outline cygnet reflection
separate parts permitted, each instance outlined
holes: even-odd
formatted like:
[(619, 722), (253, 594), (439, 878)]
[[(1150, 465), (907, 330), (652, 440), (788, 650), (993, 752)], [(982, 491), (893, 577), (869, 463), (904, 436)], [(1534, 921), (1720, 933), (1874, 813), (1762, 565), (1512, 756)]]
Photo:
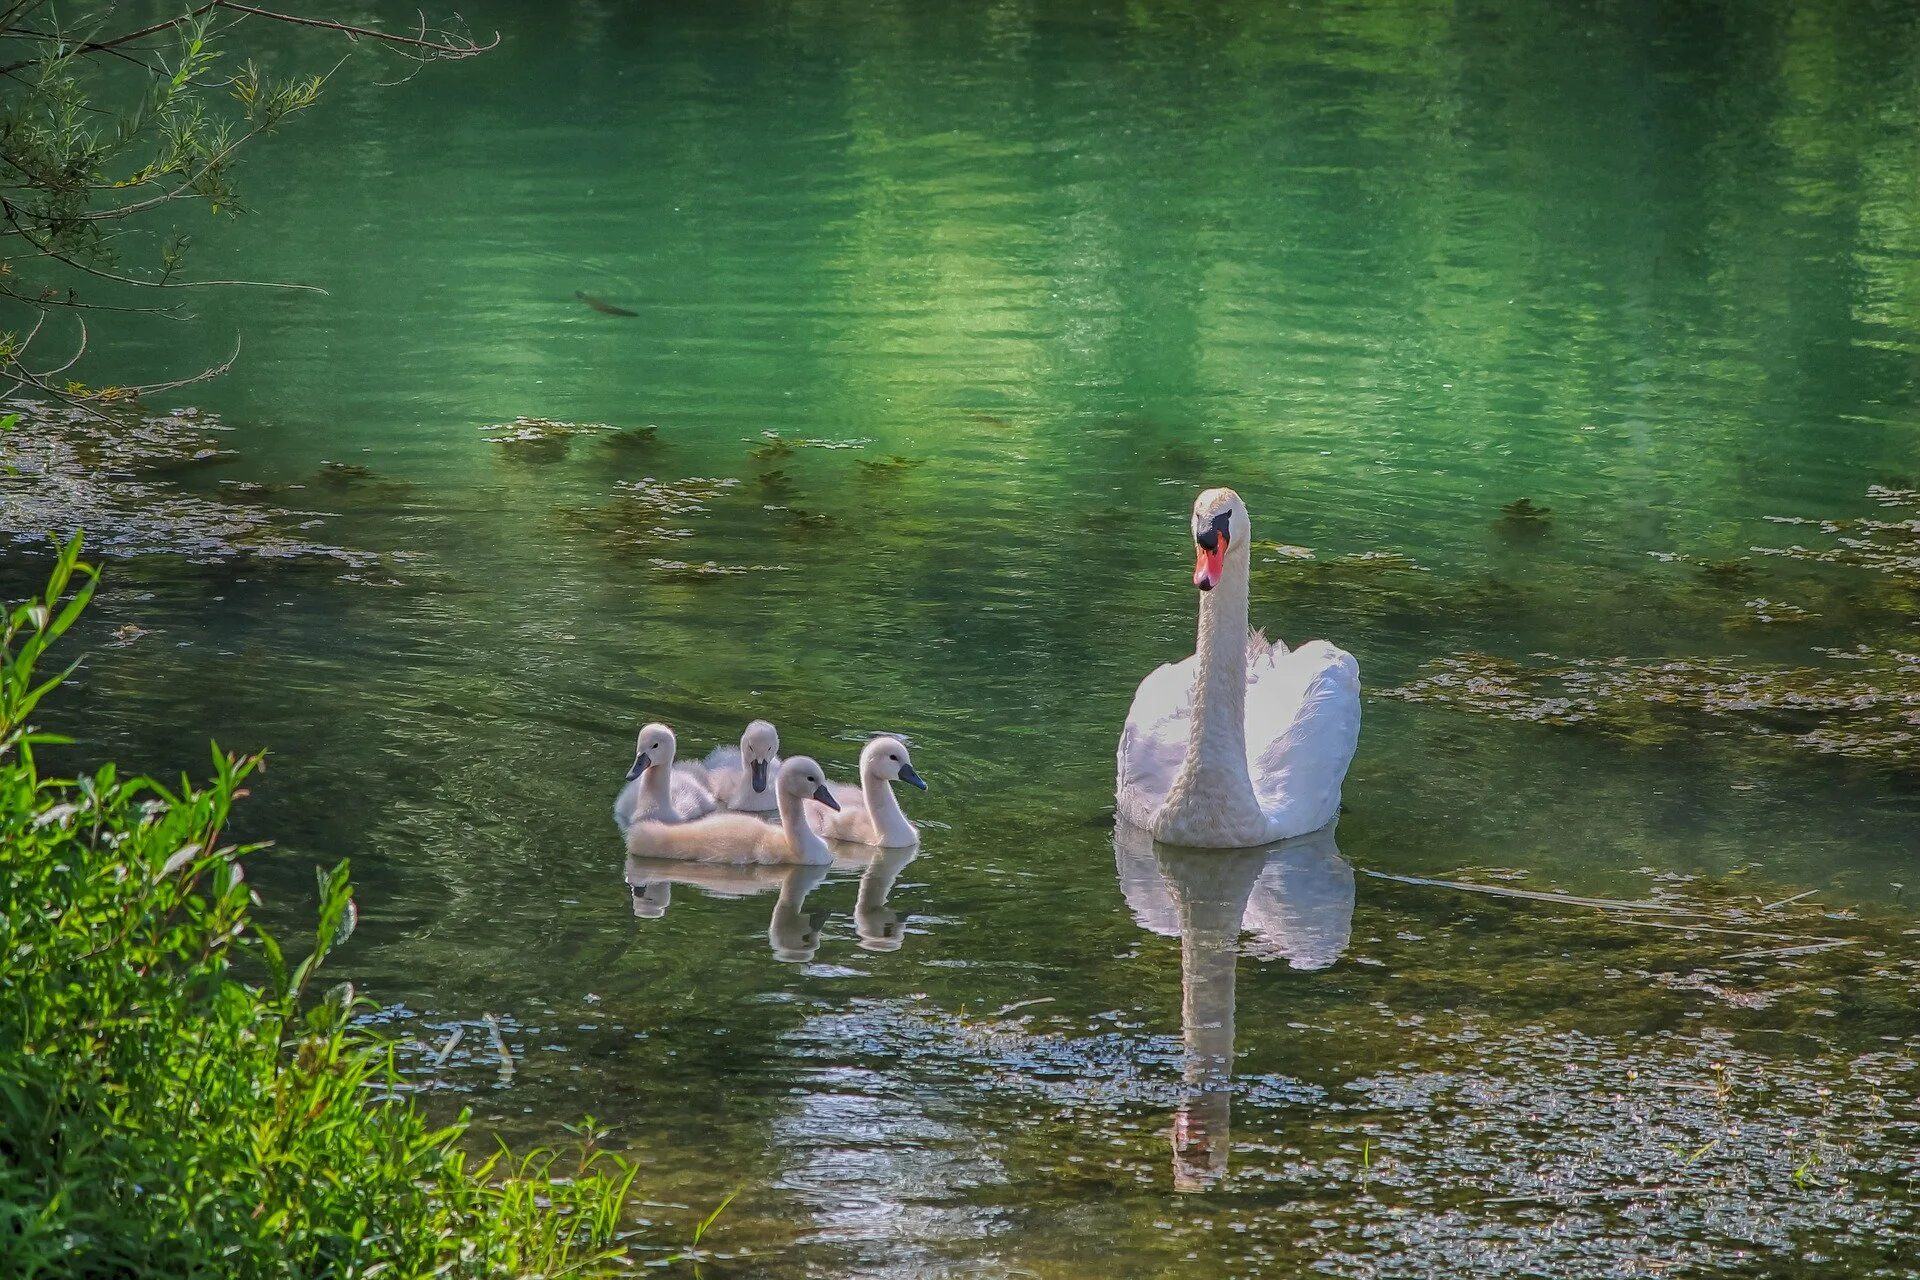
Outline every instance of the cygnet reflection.
[(1312, 971), (1331, 967), (1349, 944), (1355, 896), (1353, 868), (1339, 855), (1333, 827), (1254, 850), (1196, 850), (1156, 846), (1146, 831), (1121, 823), (1115, 827), (1116, 868), (1121, 888), (1138, 924), (1157, 934), (1181, 938), (1184, 1095), (1172, 1122), (1173, 1176), (1176, 1190), (1203, 1191), (1224, 1177), (1229, 1167), (1236, 966), (1243, 931), (1252, 933), (1243, 948), (1259, 960), (1284, 960), (1295, 970)]
[(868, 845), (833, 841), (831, 863), (790, 865), (712, 864), (627, 857), (624, 871), (636, 918), (661, 919), (671, 905), (673, 884), (693, 885), (714, 896), (733, 900), (776, 891), (767, 931), (769, 946), (776, 960), (795, 963), (811, 963), (820, 949), (823, 928), (832, 913), (805, 910), (806, 897), (834, 871), (861, 871), (853, 914), (859, 947), (872, 952), (898, 951), (905, 941), (907, 916), (887, 904), (901, 871), (919, 855), (919, 845), (881, 849)]
[(625, 873), (636, 917), (656, 920), (664, 915), (671, 900), (671, 885), (692, 884), (712, 895), (725, 898), (743, 898), (777, 890), (767, 929), (768, 945), (775, 959), (790, 963), (807, 963), (816, 958), (828, 912), (804, 910), (807, 895), (823, 882), (832, 868), (830, 864), (804, 864), (788, 866), (707, 864), (627, 858)]
[(860, 879), (854, 911), (854, 920), (860, 948), (875, 952), (899, 951), (905, 940), (905, 915), (888, 906), (888, 898), (902, 870), (920, 854), (918, 843), (875, 851), (856, 845), (835, 845), (836, 865), (849, 865), (840, 861), (844, 852), (851, 862), (855, 850), (861, 850), (867, 865)]

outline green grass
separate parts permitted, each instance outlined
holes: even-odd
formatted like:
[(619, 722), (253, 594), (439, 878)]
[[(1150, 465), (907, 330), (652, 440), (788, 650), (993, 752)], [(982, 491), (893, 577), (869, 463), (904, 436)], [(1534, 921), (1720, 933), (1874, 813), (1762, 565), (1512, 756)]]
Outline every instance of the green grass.
[(466, 1121), (436, 1128), (408, 1101), (377, 1101), (395, 1082), (389, 1049), (349, 1021), (355, 999), (346, 983), (322, 991), (318, 976), (327, 953), (350, 936), (356, 918), (345, 864), (321, 875), (317, 929), (297, 949), (260, 929), (242, 865), (258, 849), (222, 843), (228, 811), (261, 761), (213, 752), (211, 778), (202, 786), (123, 776), (110, 764), (73, 779), (42, 776), (33, 751), (59, 739), (29, 727), (28, 716), (62, 677), (38, 672), (49, 648), (86, 608), (97, 574), (79, 560), (78, 540), (59, 555), (44, 597), (10, 610), (0, 628), (0, 1277), (414, 1277), (558, 1276), (611, 1267), (634, 1167), (585, 1140), (577, 1152), (476, 1158), (461, 1143)]

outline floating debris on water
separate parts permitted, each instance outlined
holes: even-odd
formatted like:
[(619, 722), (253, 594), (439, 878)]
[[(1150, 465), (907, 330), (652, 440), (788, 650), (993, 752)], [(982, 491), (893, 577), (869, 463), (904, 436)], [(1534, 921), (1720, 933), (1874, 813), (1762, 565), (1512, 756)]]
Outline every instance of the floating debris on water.
[(575, 291), (575, 298), (597, 312), (611, 316), (629, 318), (636, 317), (638, 313), (634, 311), (608, 302), (596, 296), (580, 291)]
[(89, 553), (110, 557), (168, 555), (206, 564), (240, 559), (324, 563), (361, 569), (377, 566), (381, 557), (296, 536), (315, 513), (278, 509), (263, 500), (273, 492), (271, 485), (247, 494), (244, 503), (182, 492), (168, 478), (183, 467), (232, 456), (212, 436), (226, 429), (216, 416), (190, 408), (148, 414), (132, 403), (98, 407), (98, 412), (23, 398), (6, 401), (4, 411), (21, 419), (14, 430), (0, 434), (0, 537), (23, 545), (67, 538), (84, 528)]
[(135, 624), (129, 623), (116, 627), (112, 634), (114, 638), (109, 647), (127, 647), (149, 633), (147, 630)]
[(1310, 548), (1289, 544), (1268, 542), (1256, 544), (1273, 555), (1265, 562), (1271, 562), (1275, 559), (1314, 560), (1316, 555)]

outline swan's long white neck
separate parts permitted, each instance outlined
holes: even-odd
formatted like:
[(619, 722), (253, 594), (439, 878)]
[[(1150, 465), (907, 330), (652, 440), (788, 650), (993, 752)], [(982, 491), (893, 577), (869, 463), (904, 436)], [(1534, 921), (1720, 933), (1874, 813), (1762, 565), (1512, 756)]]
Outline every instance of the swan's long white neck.
[(784, 789), (778, 790), (777, 803), (781, 826), (789, 849), (796, 861), (814, 863), (831, 861), (831, 853), (823, 839), (812, 830), (807, 821), (804, 809), (807, 800)]
[(863, 800), (874, 825), (877, 844), (892, 846), (917, 842), (917, 831), (908, 820), (900, 807), (889, 780), (879, 777), (875, 771), (863, 768), (861, 784)]
[(1259, 829), (1264, 819), (1251, 783), (1246, 749), (1245, 714), (1249, 604), (1249, 556), (1246, 546), (1230, 543), (1218, 584), (1201, 596), (1196, 653), (1196, 674), (1187, 754), (1155, 824), (1155, 836), (1173, 843), (1208, 843), (1220, 835)]
[(653, 764), (643, 771), (640, 784), (641, 800), (640, 809), (657, 813), (671, 804), (671, 781), (673, 761), (670, 757)]

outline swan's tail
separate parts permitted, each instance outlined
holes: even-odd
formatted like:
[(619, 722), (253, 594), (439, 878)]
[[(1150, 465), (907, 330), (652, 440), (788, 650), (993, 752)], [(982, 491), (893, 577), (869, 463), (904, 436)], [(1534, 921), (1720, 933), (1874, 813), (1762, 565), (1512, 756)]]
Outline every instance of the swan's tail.
[(1250, 626), (1247, 647), (1247, 666), (1250, 674), (1261, 664), (1271, 659), (1286, 656), (1289, 651), (1284, 641), (1270, 640), (1260, 628)]

